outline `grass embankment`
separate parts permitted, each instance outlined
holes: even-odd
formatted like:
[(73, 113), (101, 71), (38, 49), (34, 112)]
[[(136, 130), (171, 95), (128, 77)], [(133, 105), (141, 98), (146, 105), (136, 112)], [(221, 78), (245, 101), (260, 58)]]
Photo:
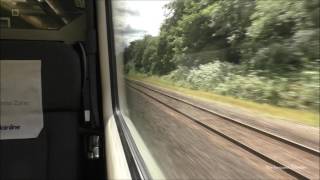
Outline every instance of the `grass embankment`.
[(194, 90), (186, 88), (176, 86), (175, 83), (161, 78), (157, 76), (147, 76), (140, 74), (131, 75), (126, 78), (144, 82), (148, 83), (172, 90), (177, 91), (186, 95), (203, 99), (203, 100), (207, 100), (211, 101), (224, 103), (233, 105), (258, 112), (268, 115), (279, 117), (278, 119), (281, 119), (294, 122), (316, 127), (319, 127), (319, 112), (312, 112), (303, 110), (299, 110), (286, 108), (274, 106), (267, 104), (262, 104), (250, 101), (239, 99), (234, 98), (229, 96), (224, 96), (213, 93), (215, 92), (210, 92), (198, 90)]

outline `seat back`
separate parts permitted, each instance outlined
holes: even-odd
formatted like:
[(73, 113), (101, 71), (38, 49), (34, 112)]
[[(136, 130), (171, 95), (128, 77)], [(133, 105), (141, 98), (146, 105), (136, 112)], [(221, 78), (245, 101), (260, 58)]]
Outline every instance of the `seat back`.
[[(27, 41), (0, 41), (0, 60), (23, 62), (24, 61), (37, 60), (41, 61), (41, 79), (42, 105), (43, 127), (39, 135), (34, 138), (0, 139), (0, 180), (7, 180), (24, 179), (41, 180), (47, 179), (52, 180), (68, 180), (79, 179), (80, 136), (78, 130), (81, 117), (81, 66), (79, 57), (72, 47), (61, 42)], [(28, 73), (25, 78), (28, 82)], [(19, 89), (19, 84), (15, 87)]]

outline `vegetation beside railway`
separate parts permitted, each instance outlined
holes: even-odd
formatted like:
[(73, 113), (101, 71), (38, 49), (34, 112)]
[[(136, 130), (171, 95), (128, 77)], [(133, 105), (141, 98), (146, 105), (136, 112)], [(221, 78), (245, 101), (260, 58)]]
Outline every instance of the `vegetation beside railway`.
[(160, 35), (156, 37), (146, 35), (143, 39), (134, 41), (126, 48), (124, 55), (126, 72), (128, 77), (141, 79), (167, 87), (173, 88), (189, 94), (231, 103), (254, 109), (259, 109), (267, 113), (298, 120), (310, 125), (319, 126), (319, 64), (320, 60), (319, 45), (319, 18), (320, 2), (316, 0), (298, 0), (292, 1), (282, 0), (174, 0), (166, 6), (168, 15), (161, 28)]
[(144, 74), (140, 74), (132, 74), (126, 78), (130, 79), (135, 80), (150, 84), (164, 88), (170, 90), (181, 93), (188, 96), (206, 101), (217, 102), (221, 103), (230, 104), (233, 106), (243, 108), (257, 113), (261, 115), (265, 115), (275, 119), (283, 120), (291, 122), (303, 124), (316, 127), (319, 127), (320, 121), (319, 113), (315, 112), (312, 112), (304, 110), (295, 109), (280, 107), (268, 104), (264, 104), (258, 103), (251, 101), (240, 99), (229, 96), (225, 96), (221, 95), (211, 92), (200, 90), (194, 90), (187, 88), (176, 86), (175, 82), (164, 79), (158, 76), (148, 76)]

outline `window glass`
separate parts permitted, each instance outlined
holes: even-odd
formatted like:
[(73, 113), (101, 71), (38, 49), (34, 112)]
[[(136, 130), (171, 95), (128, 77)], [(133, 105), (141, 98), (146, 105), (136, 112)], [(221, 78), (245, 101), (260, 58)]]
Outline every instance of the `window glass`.
[(319, 178), (319, 8), (319, 0), (131, 0), (112, 0), (113, 23), (121, 109), (143, 159), (151, 175), (156, 178), (179, 179), (251, 179), (308, 178), (315, 179)]

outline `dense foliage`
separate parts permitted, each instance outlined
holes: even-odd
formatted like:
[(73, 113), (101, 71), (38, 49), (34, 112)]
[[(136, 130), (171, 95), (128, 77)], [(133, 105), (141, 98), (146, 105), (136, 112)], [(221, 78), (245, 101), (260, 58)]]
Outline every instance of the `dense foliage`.
[(126, 48), (125, 53), (126, 72), (132, 71), (152, 75), (158, 75), (177, 83), (177, 85), (214, 92), (225, 95), (288, 107), (317, 109), (319, 105), (319, 64), (320, 60), (319, 53), (319, 18), (320, 4), (318, 0), (175, 0), (165, 6), (169, 12), (158, 37), (146, 36), (142, 39), (134, 41)]

